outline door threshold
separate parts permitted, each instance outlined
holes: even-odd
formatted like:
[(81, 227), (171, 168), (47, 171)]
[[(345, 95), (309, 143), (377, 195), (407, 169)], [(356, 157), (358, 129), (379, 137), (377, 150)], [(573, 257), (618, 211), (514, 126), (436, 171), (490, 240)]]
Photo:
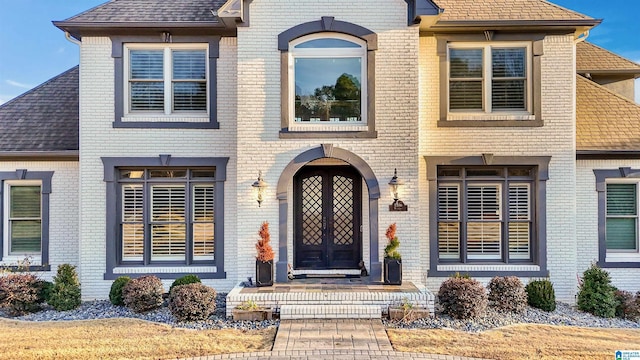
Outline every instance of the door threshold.
[(298, 275), (294, 275), (294, 279), (321, 279), (325, 278), (334, 279), (360, 278), (360, 275), (338, 274), (300, 274)]
[(361, 276), (361, 270), (357, 269), (334, 269), (320, 270), (300, 269), (292, 270), (292, 274), (294, 278), (298, 279), (309, 278), (356, 278)]

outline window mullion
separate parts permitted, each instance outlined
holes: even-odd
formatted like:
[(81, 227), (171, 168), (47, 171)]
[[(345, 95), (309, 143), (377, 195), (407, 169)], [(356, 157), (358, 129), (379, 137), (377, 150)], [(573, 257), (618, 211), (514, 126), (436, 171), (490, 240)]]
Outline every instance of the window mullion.
[(170, 115), (172, 111), (173, 103), (173, 97), (172, 84), (173, 78), (171, 48), (165, 46), (164, 51), (164, 65), (163, 70), (164, 74), (163, 78), (164, 82), (164, 100), (165, 104), (164, 109), (165, 115)]
[(468, 218), (467, 213), (468, 209), (467, 202), (467, 183), (465, 177), (465, 168), (462, 169), (463, 179), (461, 182), (460, 202), (461, 208), (461, 213), (460, 220), (461, 224), (460, 233), (460, 254), (462, 263), (467, 263), (467, 226)]
[(484, 108), (486, 113), (492, 113), (492, 96), (491, 91), (492, 81), (493, 71), (492, 73), (491, 51), (491, 47), (487, 45), (483, 50), (483, 65), (484, 69), (483, 74), (483, 96)]
[(150, 192), (151, 190), (147, 178), (148, 175), (145, 169), (145, 179), (143, 185), (143, 210), (144, 232), (144, 243), (143, 262), (145, 266), (150, 264), (151, 254), (151, 235), (150, 210), (152, 206)]
[(502, 184), (502, 189), (501, 190), (502, 194), (501, 198), (502, 204), (502, 215), (501, 213), (502, 222), (501, 226), (502, 230), (501, 246), (503, 253), (502, 259), (507, 265), (509, 262), (509, 224), (511, 220), (510, 216), (509, 195), (509, 182), (507, 178), (507, 172), (505, 168), (505, 179)]
[[(185, 187), (185, 206), (184, 210), (185, 232), (185, 260), (187, 265), (191, 265), (193, 261), (193, 232), (192, 215), (193, 189), (193, 185), (188, 178)], [(189, 172), (188, 177), (192, 176)]]

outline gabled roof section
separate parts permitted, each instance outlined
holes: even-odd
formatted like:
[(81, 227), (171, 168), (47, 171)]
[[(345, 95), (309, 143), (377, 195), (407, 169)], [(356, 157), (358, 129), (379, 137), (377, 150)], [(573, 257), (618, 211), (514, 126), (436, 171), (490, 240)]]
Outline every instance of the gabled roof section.
[(640, 106), (632, 101), (613, 92), (604, 87), (577, 74), (576, 89), (576, 110), (577, 136), (576, 143), (578, 153), (598, 153), (640, 151)]
[(224, 0), (112, 0), (62, 21), (53, 21), (54, 25), (72, 34), (77, 38), (81, 38), (81, 32), (121, 28), (166, 28), (186, 28), (190, 27), (225, 28), (223, 23), (216, 14), (218, 9), (225, 4)]
[(576, 64), (577, 72), (582, 74), (586, 73), (603, 74), (632, 74), (636, 77), (640, 76), (640, 64), (634, 62), (593, 44), (585, 41), (577, 44), (576, 49)]
[(0, 106), (0, 152), (61, 152), (78, 150), (79, 118), (79, 67), (76, 66)]
[(509, 29), (520, 30), (524, 27), (562, 28), (567, 29), (575, 28), (579, 34), (600, 23), (601, 21), (565, 8), (544, 0), (434, 0), (435, 4), (443, 11), (438, 20), (430, 29), (436, 31), (449, 31), (458, 28), (470, 29), (475, 28), (480, 30)]

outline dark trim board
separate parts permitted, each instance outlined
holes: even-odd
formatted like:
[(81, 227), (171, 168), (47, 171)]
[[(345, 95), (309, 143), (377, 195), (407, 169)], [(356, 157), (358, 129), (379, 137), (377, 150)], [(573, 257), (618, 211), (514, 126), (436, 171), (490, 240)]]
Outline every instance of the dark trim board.
[(549, 270), (531, 271), (517, 271), (512, 270), (498, 271), (466, 271), (462, 270), (454, 271), (441, 271), (429, 269), (427, 272), (428, 276), (435, 277), (450, 277), (456, 274), (468, 274), (474, 277), (484, 277), (507, 276), (529, 277), (533, 277), (542, 278), (549, 277)]
[(215, 273), (200, 273), (196, 272), (180, 273), (151, 272), (146, 272), (141, 274), (133, 273), (125, 273), (125, 274), (109, 272), (105, 272), (103, 278), (105, 280), (114, 280), (122, 276), (128, 276), (132, 278), (140, 277), (146, 275), (154, 275), (162, 279), (168, 279), (172, 280), (188, 275), (195, 275), (202, 279), (226, 279), (226, 273), (219, 271)]

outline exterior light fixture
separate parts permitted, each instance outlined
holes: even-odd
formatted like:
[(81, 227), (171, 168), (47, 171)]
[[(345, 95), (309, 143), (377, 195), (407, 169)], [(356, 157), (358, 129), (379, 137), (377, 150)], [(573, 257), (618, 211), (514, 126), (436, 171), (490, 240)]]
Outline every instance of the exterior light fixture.
[(260, 171), (259, 170), (259, 175), (256, 181), (253, 182), (252, 186), (254, 189), (256, 195), (256, 199), (258, 203), (259, 207), (261, 207), (261, 203), (263, 202), (263, 197), (264, 189), (269, 185), (263, 180), (262, 176), (262, 172)]
[(388, 184), (390, 189), (391, 195), (395, 201), (389, 206), (389, 211), (408, 211), (408, 206), (403, 203), (399, 198), (399, 191), (401, 186), (405, 183), (397, 177), (397, 169), (394, 169), (394, 175), (391, 180)]

